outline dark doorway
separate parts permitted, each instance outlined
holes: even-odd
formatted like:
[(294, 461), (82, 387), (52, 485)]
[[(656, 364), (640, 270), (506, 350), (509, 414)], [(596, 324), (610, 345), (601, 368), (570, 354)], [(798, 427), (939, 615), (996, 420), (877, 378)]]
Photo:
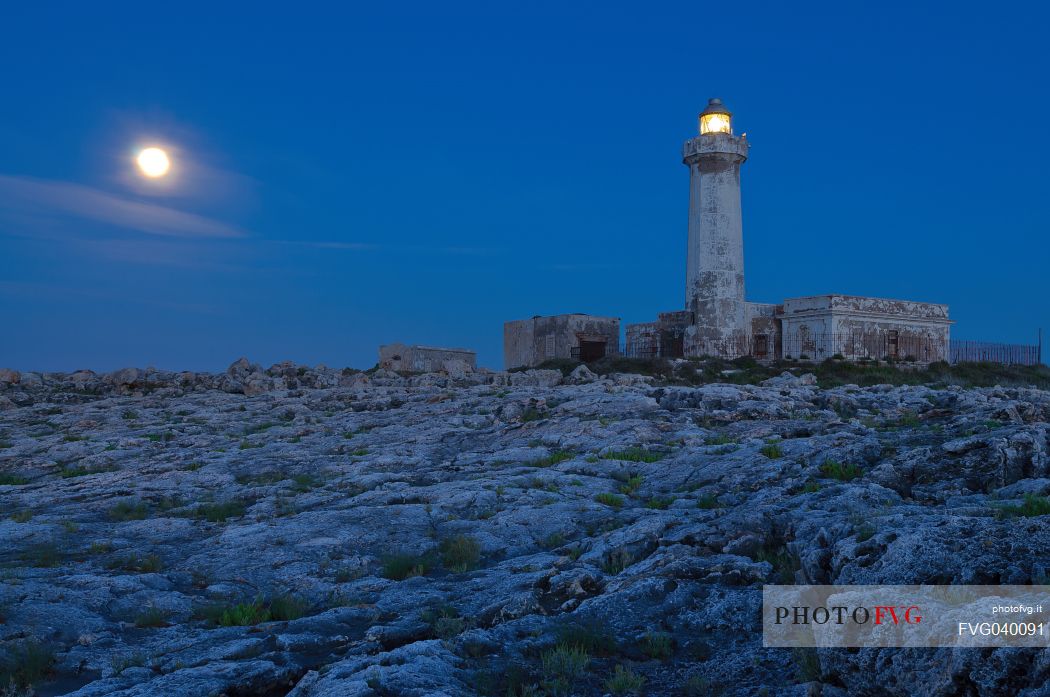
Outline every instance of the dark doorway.
[(680, 331), (664, 331), (661, 337), (661, 356), (667, 358), (680, 358), (684, 357), (684, 337)]
[(586, 362), (594, 361), (604, 357), (606, 354), (606, 341), (590, 341), (580, 340), (580, 346), (579, 357), (581, 361)]
[(899, 355), (899, 332), (896, 330), (890, 330), (888, 333), (888, 356), (896, 359)]

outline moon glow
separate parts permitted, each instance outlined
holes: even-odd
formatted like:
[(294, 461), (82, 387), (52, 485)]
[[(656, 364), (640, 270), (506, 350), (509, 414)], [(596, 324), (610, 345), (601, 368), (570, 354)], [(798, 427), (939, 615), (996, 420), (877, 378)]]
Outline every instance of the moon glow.
[(162, 149), (155, 147), (149, 147), (140, 151), (136, 158), (137, 165), (141, 173), (145, 176), (151, 178), (158, 178), (167, 174), (171, 166), (171, 162), (167, 153)]

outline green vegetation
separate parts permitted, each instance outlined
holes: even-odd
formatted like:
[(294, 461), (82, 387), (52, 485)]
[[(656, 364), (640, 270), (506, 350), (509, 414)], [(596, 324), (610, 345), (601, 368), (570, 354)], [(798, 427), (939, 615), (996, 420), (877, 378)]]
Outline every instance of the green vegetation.
[(673, 653), (673, 641), (670, 634), (662, 632), (649, 632), (642, 639), (640, 648), (643, 653), (652, 659), (663, 660), (670, 658)]
[(596, 495), (593, 499), (597, 502), (611, 507), (617, 509), (621, 508), (624, 504), (624, 500), (622, 497), (615, 494), (602, 492)]
[(1050, 515), (1050, 499), (1032, 494), (1026, 494), (1021, 505), (1010, 505), (1000, 507), (999, 511), (1000, 517), (1032, 517)]
[(779, 583), (786, 585), (794, 582), (796, 572), (801, 568), (799, 559), (787, 549), (786, 545), (779, 545), (769, 542), (754, 554), (753, 559), (758, 562), (767, 562), (772, 565), (775, 576)]
[(661, 510), (667, 510), (674, 501), (674, 499), (670, 497), (652, 497), (646, 503), (646, 507), (650, 509)]
[(91, 468), (79, 467), (69, 464), (65, 464), (59, 471), (60, 478), (71, 478), (109, 472), (117, 470), (115, 466), (99, 466)]
[(653, 452), (638, 446), (633, 446), (623, 450), (617, 451), (609, 451), (599, 456), (603, 459), (607, 459), (644, 463), (652, 463), (660, 460), (664, 455), (663, 453)]
[(22, 551), (19, 556), (21, 562), (28, 565), (39, 568), (49, 568), (57, 566), (62, 560), (62, 555), (58, 547), (53, 542), (44, 542), (32, 546)]
[(581, 647), (585, 652), (598, 656), (611, 656), (617, 653), (618, 647), (616, 639), (608, 625), (596, 620), (578, 620), (561, 624), (556, 631), (559, 645)]
[(471, 536), (460, 534), (442, 541), (439, 548), (443, 565), (448, 569), (457, 573), (463, 573), (475, 569), (480, 558), (480, 543)]
[(558, 450), (545, 457), (533, 461), (527, 464), (533, 467), (539, 467), (543, 468), (552, 466), (571, 459), (576, 456), (574, 452), (562, 450)]
[(149, 441), (154, 442), (163, 442), (167, 443), (173, 441), (176, 437), (174, 433), (170, 431), (160, 434), (148, 434), (146, 437)]
[(192, 517), (210, 522), (218, 523), (225, 522), (227, 519), (243, 517), (246, 512), (246, 505), (245, 501), (237, 499), (232, 499), (224, 502), (216, 503), (200, 504), (192, 513)]
[(412, 577), (425, 575), (433, 565), (431, 555), (417, 555), (400, 553), (383, 556), (381, 560), (382, 568), (382, 574), (385, 578), (397, 581), (401, 581)]
[(30, 521), (34, 515), (30, 509), (23, 509), (16, 512), (10, 516), (11, 520), (17, 523), (25, 523)]
[(724, 434), (719, 434), (714, 436), (709, 436), (704, 439), (705, 445), (713, 446), (714, 445), (726, 445), (735, 444), (737, 441), (729, 436)]
[(140, 573), (154, 573), (158, 572), (163, 568), (163, 564), (159, 556), (155, 554), (151, 554), (142, 558), (136, 554), (132, 554), (122, 558), (118, 557), (110, 561), (107, 567), (111, 569), (121, 569), (129, 572)]
[(645, 677), (635, 673), (630, 669), (622, 665), (618, 664), (615, 668), (612, 676), (605, 682), (605, 686), (608, 691), (615, 695), (627, 695), (638, 694), (644, 685), (645, 681)]
[(134, 667), (145, 667), (147, 662), (146, 656), (141, 653), (130, 653), (132, 654), (116, 655), (112, 656), (110, 660), (110, 664), (115, 675), (119, 675), (129, 668)]
[(272, 422), (264, 422), (262, 423), (245, 427), (243, 431), (243, 436), (249, 436), (255, 434), (261, 433), (279, 424)]
[(52, 674), (55, 661), (54, 651), (49, 645), (36, 641), (22, 640), (5, 649), (0, 655), (0, 695), (34, 695), (33, 686), (43, 681)]
[(716, 495), (706, 494), (700, 496), (697, 501), (698, 508), (705, 510), (712, 510), (722, 507)]
[(875, 527), (869, 523), (864, 523), (857, 527), (855, 533), (856, 540), (859, 542), (863, 542), (873, 537), (876, 531)]
[(148, 607), (141, 612), (135, 617), (134, 622), (135, 626), (139, 628), (158, 628), (168, 626), (168, 620), (171, 616), (169, 612), (155, 607)]
[(804, 493), (815, 493), (819, 491), (821, 487), (819, 483), (815, 481), (809, 481), (802, 487), (801, 492)]
[(430, 637), (445, 640), (450, 639), (462, 633), (467, 627), (467, 622), (465, 618), (461, 617), (459, 612), (456, 608), (448, 605), (436, 608), (429, 608), (422, 611), (419, 617), (428, 625)]
[(29, 480), (23, 476), (7, 473), (0, 473), (0, 485), (8, 485), (17, 486), (26, 484)]
[(123, 411), (121, 415), (124, 420), (134, 420), (138, 418), (138, 413), (131, 409), (127, 409)]
[[(824, 388), (855, 384), (863, 387), (881, 384), (902, 385), (926, 384), (935, 386), (958, 385), (963, 387), (1030, 386), (1050, 390), (1050, 368), (1045, 365), (1032, 366), (1004, 365), (986, 362), (976, 362), (952, 364), (938, 362), (922, 367), (911, 364), (903, 366), (876, 360), (859, 362), (843, 360), (837, 356), (818, 363), (800, 364), (796, 361), (786, 360), (762, 364), (749, 357), (727, 360), (709, 357), (691, 360), (677, 369), (666, 359), (607, 358), (587, 364), (589, 368), (600, 375), (618, 372), (648, 375), (670, 384), (698, 385), (711, 383), (756, 384), (790, 370), (798, 374), (809, 372), (816, 376), (820, 387)], [(540, 367), (561, 370), (566, 376), (580, 364), (575, 361), (560, 359), (543, 362)], [(734, 371), (726, 376), (722, 371)]]
[(145, 502), (132, 500), (118, 502), (108, 511), (108, 516), (112, 521), (119, 522), (135, 520), (142, 520), (148, 517), (150, 511), (149, 507)]
[(760, 450), (761, 454), (770, 459), (776, 459), (783, 456), (783, 452), (779, 445), (775, 443), (764, 445)]
[(196, 611), (195, 617), (223, 627), (238, 626), (250, 626), (271, 621), (289, 621), (301, 618), (307, 614), (311, 606), (306, 600), (292, 595), (278, 595), (269, 599), (259, 596), (252, 601), (229, 605), (220, 604), (203, 606)]
[(604, 572), (609, 575), (617, 575), (634, 562), (633, 555), (625, 550), (620, 550), (611, 553), (604, 558), (601, 567)]
[(836, 460), (828, 458), (821, 466), (820, 471), (824, 476), (844, 482), (851, 481), (862, 476), (863, 472), (859, 467), (851, 463), (842, 463)]
[(623, 483), (619, 486), (619, 491), (624, 494), (629, 496), (633, 496), (643, 484), (644, 479), (642, 475), (635, 474), (633, 475), (626, 475), (622, 480)]
[(795, 664), (797, 680), (801, 683), (806, 683), (820, 680), (822, 673), (818, 654), (815, 648), (794, 648), (792, 651), (792, 657)]
[(555, 695), (559, 696), (571, 694), (577, 681), (586, 674), (586, 669), (590, 661), (587, 651), (579, 646), (559, 644), (543, 653), (541, 658), (542, 664), (542, 686), (549, 695)]

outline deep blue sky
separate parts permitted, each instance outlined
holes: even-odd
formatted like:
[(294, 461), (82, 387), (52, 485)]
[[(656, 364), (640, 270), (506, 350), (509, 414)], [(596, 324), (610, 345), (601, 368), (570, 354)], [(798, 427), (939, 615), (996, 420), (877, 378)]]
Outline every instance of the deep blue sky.
[[(0, 366), (49, 370), (153, 365), (175, 369), (221, 369), (242, 354), (264, 364), (280, 360), (366, 367), (375, 363), (377, 344), (395, 341), (474, 347), (483, 365), (502, 365), (502, 321), (542, 314), (583, 311), (639, 322), (683, 305), (688, 172), (678, 154), (708, 96), (721, 96), (753, 145), (743, 172), (747, 288), (751, 301), (833, 292), (949, 302), (956, 337), (1034, 343), (1037, 327), (1050, 328), (1047, 271), (1050, 255), (1048, 10), (1042, 3), (945, 3), (923, 8), (911, 3), (559, 3), (343, 3), (339, 9), (298, 3), (234, 10), (221, 3), (7, 3), (0, 29)], [(134, 148), (156, 142), (175, 149), (178, 172), (165, 186), (147, 186), (131, 172)]]

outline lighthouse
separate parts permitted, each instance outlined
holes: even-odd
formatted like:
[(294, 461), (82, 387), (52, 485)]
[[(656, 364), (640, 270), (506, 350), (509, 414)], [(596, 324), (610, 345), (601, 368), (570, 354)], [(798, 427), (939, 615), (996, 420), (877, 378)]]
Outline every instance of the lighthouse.
[(691, 313), (691, 325), (685, 332), (685, 355), (744, 355), (748, 352), (743, 253), (740, 170), (748, 155), (749, 147), (746, 137), (733, 135), (732, 114), (718, 98), (712, 98), (698, 117), (699, 135), (686, 141), (683, 147), (683, 163), (688, 166), (690, 174), (686, 287), (686, 310)]

